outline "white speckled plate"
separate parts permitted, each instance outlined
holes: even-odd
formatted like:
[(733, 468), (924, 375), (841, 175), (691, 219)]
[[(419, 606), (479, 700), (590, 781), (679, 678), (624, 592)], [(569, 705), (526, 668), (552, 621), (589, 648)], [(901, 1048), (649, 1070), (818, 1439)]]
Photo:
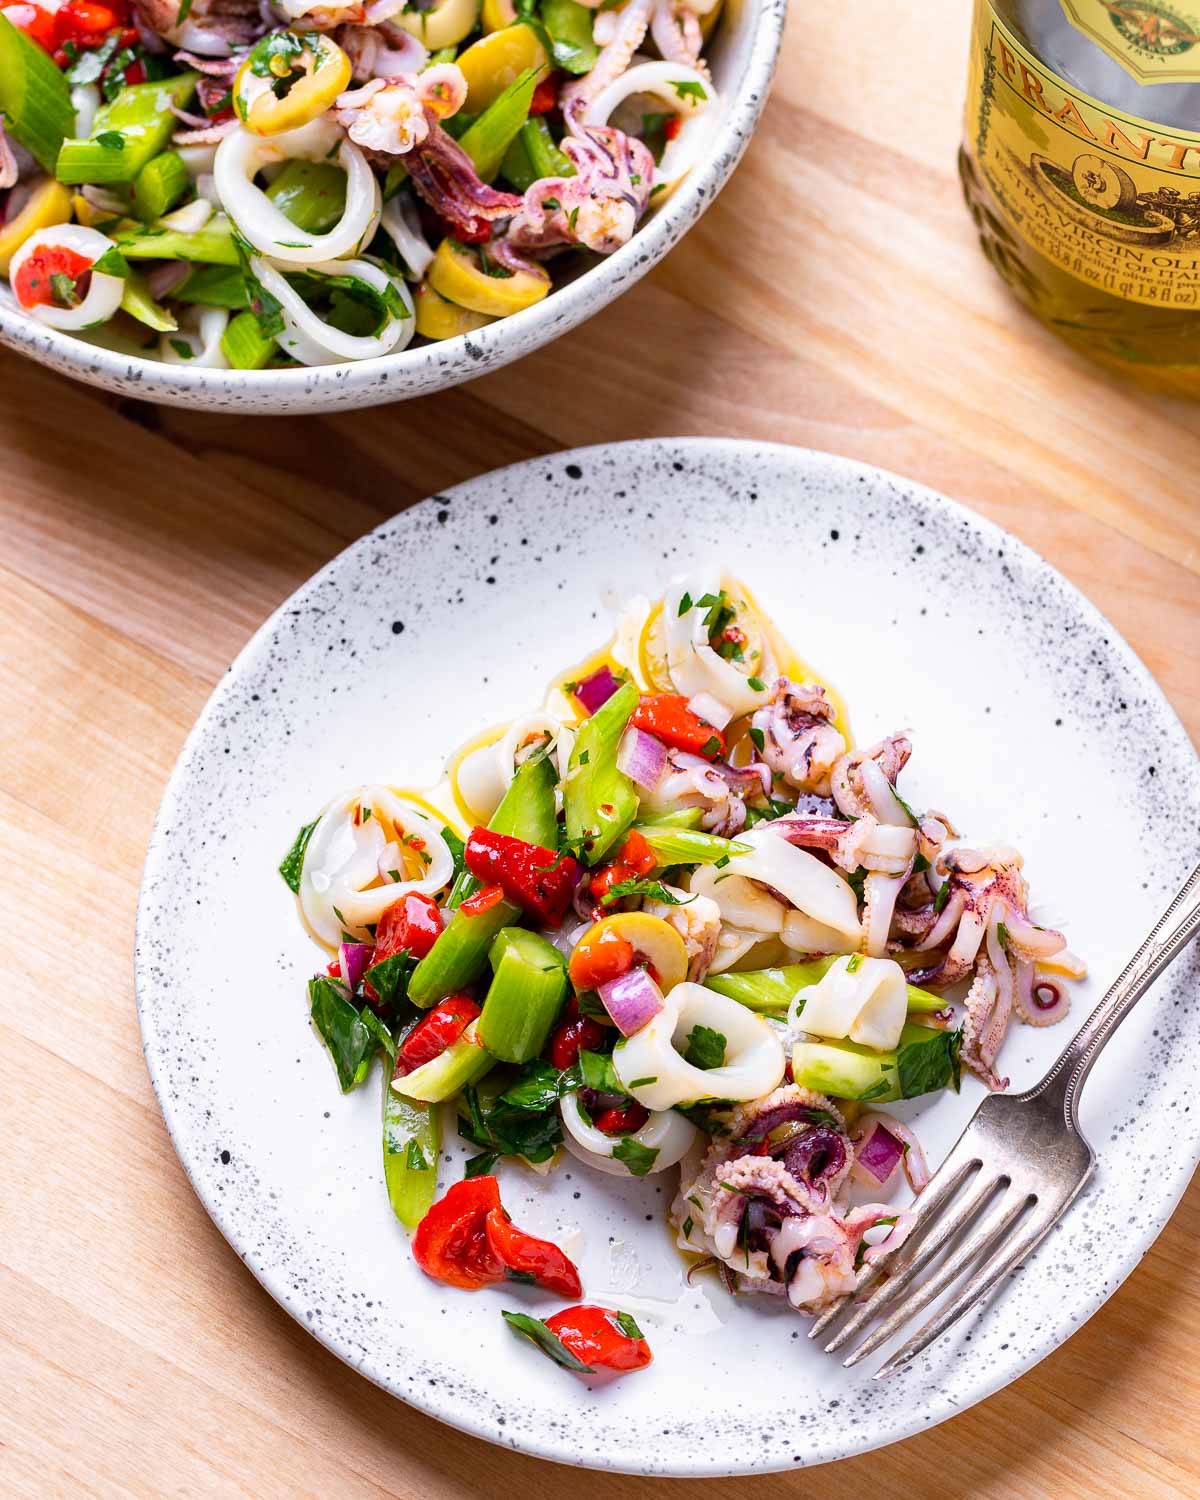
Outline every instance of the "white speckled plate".
[[(168, 787), (147, 861), (139, 918), (137, 981), (146, 1057), (173, 1140), (201, 1199), (240, 1256), (282, 1305), (341, 1357), (396, 1395), (470, 1433), (559, 1461), (647, 1473), (709, 1476), (812, 1464), (872, 1448), (942, 1420), (1011, 1381), (1067, 1338), (1123, 1281), (1167, 1220), (1200, 1155), (1200, 1112), (1191, 1107), (1200, 1034), (1200, 955), (1185, 957), (1133, 1015), (1097, 1067), (1083, 1097), (1083, 1124), (1100, 1164), (1082, 1201), (1001, 1294), (899, 1378), (881, 1385), (824, 1357), (803, 1338), (805, 1322), (768, 1300), (686, 1289), (663, 1222), (670, 1188), (594, 1175), (570, 1160), (545, 1182), (517, 1169), (504, 1173), (504, 1198), (519, 1222), (559, 1237), (581, 1230), (585, 1292), (618, 1294), (644, 1324), (656, 1355), (648, 1372), (592, 1390), (511, 1336), (498, 1314), (503, 1305), (547, 1312), (554, 1303), (517, 1286), (464, 1294), (428, 1282), (412, 1263), (381, 1183), (378, 1077), (345, 1099), (307, 1019), (304, 984), (317, 958), (274, 867), (296, 831), (337, 788), (375, 779), (421, 784), (437, 778), (444, 755), (476, 728), (536, 704), (550, 675), (606, 639), (614, 600), (659, 587), (686, 559), (717, 555), (746, 580), (797, 647), (847, 694), (859, 740), (909, 725), (916, 747), (904, 781), (910, 799), (948, 810), (969, 834), (1018, 844), (1042, 919), (1062, 925), (1095, 974), (1077, 999), (1079, 1020), (1158, 914), (1195, 858), (1200, 769), (1182, 728), (1144, 667), (1095, 609), (1027, 547), (947, 500), (891, 475), (805, 450), (704, 440), (600, 446), (504, 469), (421, 503), (346, 550), (267, 621), (223, 680), (191, 736)], [(935, 1161), (973, 1110), (980, 1089), (970, 1080), (961, 1095), (909, 1110)], [(1015, 1026), (1002, 1057), (1017, 1086), (1033, 1082), (1067, 1036)]]

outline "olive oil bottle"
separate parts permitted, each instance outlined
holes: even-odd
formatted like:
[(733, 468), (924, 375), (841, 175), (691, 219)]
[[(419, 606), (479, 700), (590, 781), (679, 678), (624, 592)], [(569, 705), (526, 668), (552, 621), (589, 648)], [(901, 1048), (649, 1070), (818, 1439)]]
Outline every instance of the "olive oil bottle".
[(1085, 353), (1158, 389), (1200, 397), (1200, 0), (976, 0), (960, 175), (985, 253), (1016, 294), (1054, 331)]

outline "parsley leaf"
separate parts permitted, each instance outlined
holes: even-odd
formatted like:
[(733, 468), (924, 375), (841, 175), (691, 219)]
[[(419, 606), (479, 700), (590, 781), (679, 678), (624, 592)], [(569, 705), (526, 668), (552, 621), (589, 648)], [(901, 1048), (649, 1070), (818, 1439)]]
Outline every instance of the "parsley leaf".
[(278, 867), (279, 873), (293, 893), (298, 894), (304, 856), (307, 845), (319, 820), (315, 820), (301, 828), (292, 845)]
[(751, 725), (748, 731), (749, 736), (756, 748), (760, 753), (764, 750), (765, 740), (765, 736), (764, 732), (761, 728)]
[(630, 1136), (621, 1138), (613, 1148), (613, 1157), (624, 1164), (634, 1176), (645, 1176), (651, 1171), (659, 1153), (658, 1148), (645, 1147)]
[(725, 1035), (711, 1028), (697, 1024), (693, 1029), (689, 1036), (683, 1059), (693, 1066), (706, 1071), (720, 1066), (724, 1063), (727, 1041)]
[(567, 1348), (562, 1341), (544, 1321), (525, 1314), (502, 1310), (502, 1316), (515, 1332), (527, 1338), (547, 1356), (563, 1367), (574, 1372), (588, 1374), (595, 1373), (594, 1368), (585, 1364)]
[(125, 138), (119, 131), (109, 130), (102, 132), (94, 137), (94, 142), (106, 150), (124, 150)]
[(384, 1006), (391, 1007), (398, 1002), (407, 1000), (408, 984), (417, 961), (407, 948), (373, 965), (364, 973), (364, 980), (369, 982)]
[(670, 906), (688, 905), (695, 899), (694, 895), (684, 899), (677, 897), (660, 881), (646, 878), (633, 877), (614, 884), (601, 898), (601, 906), (609, 906), (622, 899), (637, 896), (644, 896)]
[(342, 1092), (348, 1092), (365, 1080), (380, 1040), (369, 1023), (364, 1020), (345, 986), (325, 976), (317, 976), (309, 982), (308, 990), (312, 1022), (324, 1041), (333, 1060)]
[(680, 99), (691, 97), (701, 101), (708, 98), (707, 92), (698, 81), (690, 80), (670, 80), (671, 84)]
[(689, 612), (693, 606), (693, 602), (689, 592), (684, 592), (680, 599), (677, 614), (680, 617)]

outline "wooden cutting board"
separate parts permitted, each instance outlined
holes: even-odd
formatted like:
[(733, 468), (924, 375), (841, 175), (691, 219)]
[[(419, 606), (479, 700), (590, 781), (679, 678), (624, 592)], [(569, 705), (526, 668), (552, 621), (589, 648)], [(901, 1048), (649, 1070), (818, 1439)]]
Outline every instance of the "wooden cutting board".
[[(0, 569), (0, 894), (8, 990), (0, 1068), (0, 1494), (17, 1497), (513, 1497), (615, 1500), (649, 1492), (648, 1481), (567, 1471), (474, 1442), (400, 1405), (344, 1367), (289, 1319), (245, 1271), (193, 1196), (164, 1131), (141, 1059), (130, 972), (135, 893), (150, 825), (170, 766), (211, 687), (262, 616), (348, 541), (416, 498), (498, 465), (580, 442), (683, 433), (733, 434), (817, 446), (896, 469), (945, 491), (1018, 533), (1074, 580), (1134, 644), (1194, 734), (1200, 731), (1200, 409), (1134, 393), (1086, 366), (1016, 308), (979, 255), (954, 177), (969, 7), (943, 0), (846, 0), (795, 7), (772, 102), (741, 169), (699, 227), (650, 278), (590, 324), (515, 367), (427, 400), (326, 419), (267, 420), (193, 414), (107, 398), (0, 354)], [(706, 1494), (902, 1500), (1080, 1500), (1200, 1496), (1195, 1416), (1200, 1398), (1200, 1192), (1193, 1188), (1137, 1273), (1071, 1342), (1014, 1386), (945, 1426), (874, 1455), (784, 1477), (707, 1483)]]

